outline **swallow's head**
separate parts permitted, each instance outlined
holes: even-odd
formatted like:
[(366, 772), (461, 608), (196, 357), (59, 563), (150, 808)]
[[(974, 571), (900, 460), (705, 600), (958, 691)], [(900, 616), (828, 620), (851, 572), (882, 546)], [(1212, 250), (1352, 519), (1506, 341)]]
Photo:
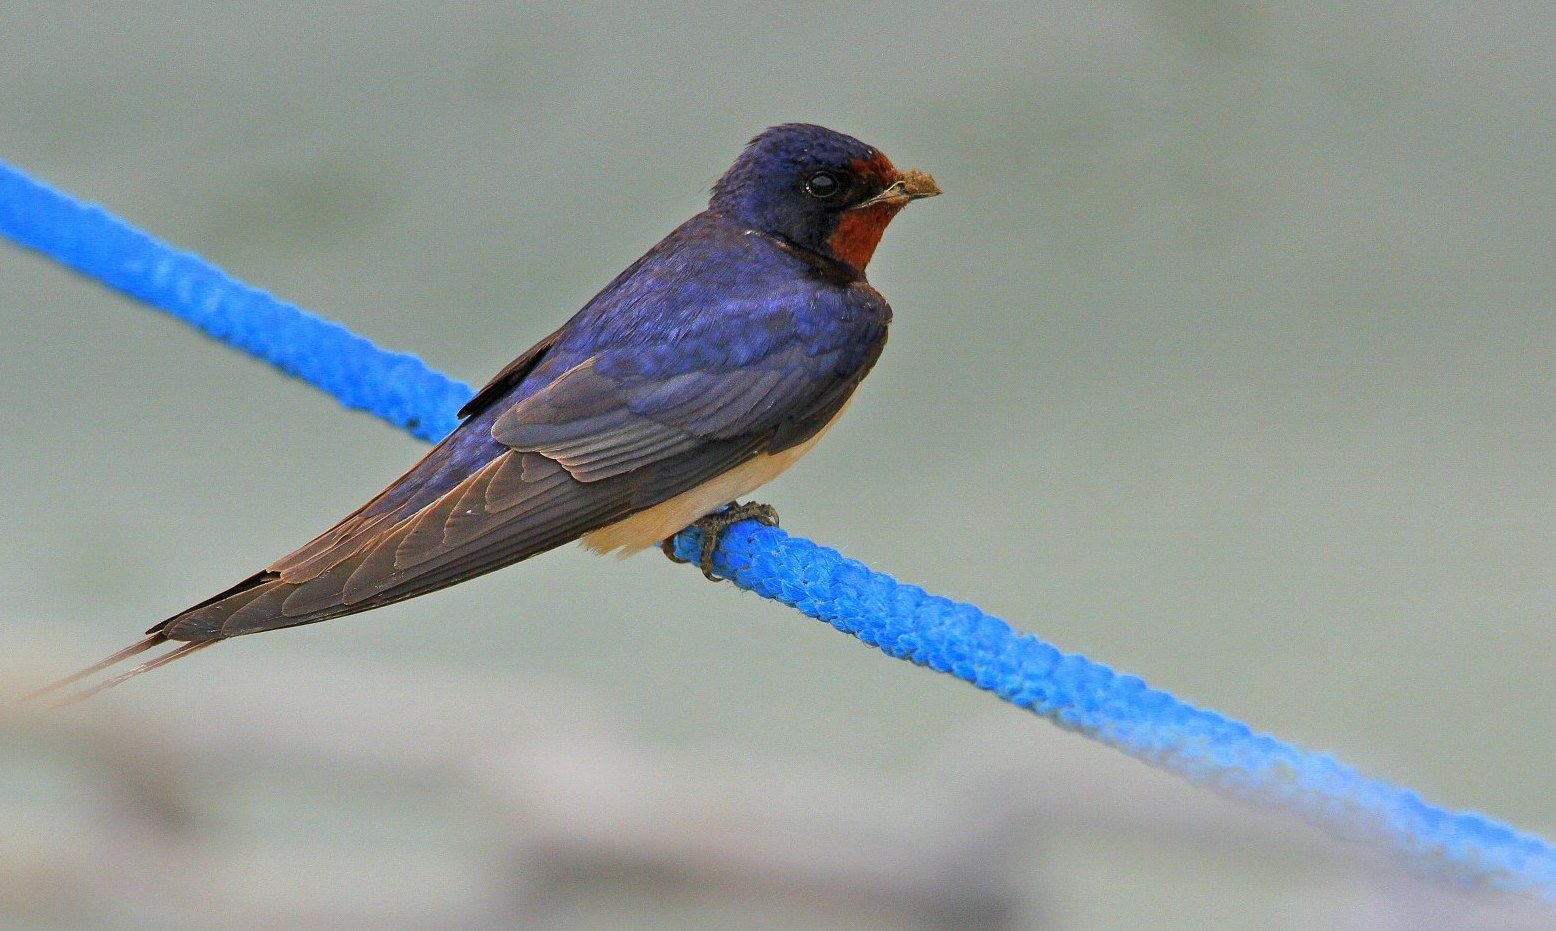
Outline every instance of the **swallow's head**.
[(912, 168), (900, 172), (882, 152), (852, 137), (816, 125), (795, 123), (775, 126), (753, 138), (731, 168), (715, 184), (710, 206), (713, 211), (809, 250), (841, 260), (862, 272), (888, 223), (908, 201), (941, 193), (930, 175)]

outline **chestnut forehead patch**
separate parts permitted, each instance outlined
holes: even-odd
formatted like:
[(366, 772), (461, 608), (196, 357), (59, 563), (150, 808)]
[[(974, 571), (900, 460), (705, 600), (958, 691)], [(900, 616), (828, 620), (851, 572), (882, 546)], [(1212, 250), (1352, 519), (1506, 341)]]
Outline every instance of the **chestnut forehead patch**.
[(877, 151), (871, 156), (854, 159), (849, 164), (849, 169), (857, 174), (873, 176), (888, 184), (896, 180), (899, 173), (889, 158), (884, 153)]

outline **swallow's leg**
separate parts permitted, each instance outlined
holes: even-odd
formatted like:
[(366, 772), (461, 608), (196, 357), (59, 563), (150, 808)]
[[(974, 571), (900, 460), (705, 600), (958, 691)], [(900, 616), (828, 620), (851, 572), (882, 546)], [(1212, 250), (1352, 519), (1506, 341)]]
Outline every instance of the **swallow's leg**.
[[(712, 572), (713, 556), (724, 532), (732, 525), (748, 519), (753, 519), (767, 526), (779, 527), (779, 517), (776, 509), (769, 505), (755, 502), (740, 503), (731, 501), (726, 508), (701, 518), (692, 524), (702, 532), (698, 563), (705, 577), (711, 581), (720, 581)], [(661, 547), (666, 556), (674, 562), (688, 562), (674, 555), (674, 537), (662, 541)]]

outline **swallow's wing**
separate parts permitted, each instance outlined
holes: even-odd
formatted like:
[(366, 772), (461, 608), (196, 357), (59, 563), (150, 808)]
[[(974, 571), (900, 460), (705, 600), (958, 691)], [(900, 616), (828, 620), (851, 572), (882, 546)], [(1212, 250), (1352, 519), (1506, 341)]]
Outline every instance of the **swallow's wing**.
[(565, 330), (565, 326), (551, 333), (512, 361), (494, 376), (462, 406), (457, 415), (462, 420), (488, 408), (526, 379), (550, 350)]
[[(595, 353), (494, 417), (488, 430), (501, 450), (449, 489), (416, 507), (358, 511), (355, 529), (322, 546), (312, 544), (220, 596), (168, 621), (160, 631), (175, 639), (210, 639), (314, 622), (413, 597), (535, 555), (687, 491), (754, 456), (800, 442), (826, 425), (877, 356), (884, 337), (884, 316), (855, 314), (860, 326), (841, 328), (821, 339), (798, 332), (769, 337), (760, 351), (695, 353), (693, 347), (610, 349)], [(667, 370), (654, 359), (681, 359)]]
[(543, 391), (531, 396), (498, 417), (491, 428), (494, 439), (516, 451), (539, 453), (563, 466), (579, 482), (593, 483), (675, 458), (707, 444), (742, 438), (766, 441), (774, 427), (787, 421), (808, 424), (833, 385), (846, 382), (852, 372), (839, 373), (840, 349), (813, 352), (793, 341), (736, 368), (695, 368), (669, 374), (649, 375), (638, 372), (632, 364), (613, 364), (609, 357), (593, 357), (567, 371)]
[[(370, 534), (388, 527), (415, 513), (458, 483), (458, 476), (479, 468), (501, 452), (501, 447), (470, 436), (472, 424), (465, 423), (437, 445), (411, 469), (333, 527), (275, 562), (256, 577), (279, 574), (287, 581), (309, 580), (353, 553)], [(458, 411), (460, 419), (472, 418), (494, 405), (532, 374), (567, 328), (562, 327), (542, 339), (503, 368)], [(230, 594), (225, 592), (211, 600), (219, 600)]]

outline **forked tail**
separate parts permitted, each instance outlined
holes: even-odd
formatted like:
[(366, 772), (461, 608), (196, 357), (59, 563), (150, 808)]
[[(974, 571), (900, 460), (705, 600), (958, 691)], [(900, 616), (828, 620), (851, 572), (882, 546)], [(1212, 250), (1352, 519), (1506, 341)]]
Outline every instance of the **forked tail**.
[[(18, 703), (28, 703), (43, 699), (75, 683), (170, 640), (166, 634), (159, 631), (151, 634), (140, 641), (116, 652), (100, 661), (24, 695)], [(48, 707), (57, 708), (76, 703), (143, 673), (174, 661), (218, 641), (212, 640), (183, 642), (168, 652), (139, 664), (125, 672), (88, 687), (70, 693), (52, 702)]]

